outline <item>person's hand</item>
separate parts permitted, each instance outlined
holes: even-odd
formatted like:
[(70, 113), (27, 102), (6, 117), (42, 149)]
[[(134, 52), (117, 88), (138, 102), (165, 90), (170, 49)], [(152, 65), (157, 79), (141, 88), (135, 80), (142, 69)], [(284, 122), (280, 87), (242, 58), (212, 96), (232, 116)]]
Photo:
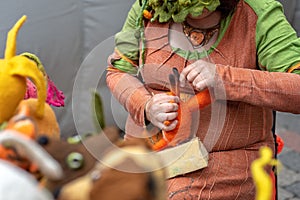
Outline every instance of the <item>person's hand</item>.
[[(146, 118), (155, 126), (165, 131), (169, 131), (173, 130), (176, 126), (178, 122), (178, 121), (174, 119), (177, 117), (178, 113), (177, 114), (179, 99), (177, 96), (169, 95), (165, 93), (161, 93), (159, 94), (155, 94), (147, 103), (145, 107)], [(171, 123), (169, 124), (165, 123), (166, 121), (170, 121)]]
[(184, 88), (186, 81), (190, 83), (197, 91), (201, 91), (208, 87), (213, 87), (215, 81), (215, 77), (216, 67), (214, 64), (201, 60), (199, 60), (189, 65), (185, 68), (183, 70), (180, 75), (179, 79), (180, 83), (180, 86)]

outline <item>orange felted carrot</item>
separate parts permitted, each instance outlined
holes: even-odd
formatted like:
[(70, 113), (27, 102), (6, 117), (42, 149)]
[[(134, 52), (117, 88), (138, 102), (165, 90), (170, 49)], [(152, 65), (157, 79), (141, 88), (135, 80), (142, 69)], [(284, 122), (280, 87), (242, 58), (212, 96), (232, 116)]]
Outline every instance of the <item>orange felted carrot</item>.
[[(209, 105), (212, 101), (210, 93), (208, 89), (205, 89), (194, 96), (186, 102), (180, 101), (178, 111), (178, 115), (176, 119), (178, 122), (175, 128), (171, 131), (162, 131), (161, 135), (152, 136), (152, 140), (157, 140), (159, 140), (152, 145), (152, 149), (156, 151), (161, 150), (168, 146), (172, 140), (176, 137), (176, 141), (181, 141), (185, 140), (189, 137), (190, 129), (192, 121), (192, 112), (198, 109), (202, 109)], [(179, 87), (179, 74), (176, 68), (173, 68), (173, 73), (169, 77), (171, 87), (171, 91), (167, 94), (172, 95), (180, 96)], [(165, 121), (164, 124), (168, 125), (172, 122), (168, 121)], [(176, 144), (176, 142), (173, 141), (173, 144)], [(180, 132), (180, 135), (176, 134)]]
[[(153, 150), (157, 151), (162, 149), (166, 147), (170, 141), (172, 141), (178, 131), (179, 127), (180, 127), (181, 117), (181, 107), (179, 103), (178, 108), (178, 114), (176, 118), (178, 121), (178, 123), (175, 128), (171, 131), (164, 131), (162, 132), (162, 136), (152, 147)], [(165, 125), (169, 125), (172, 123), (169, 121), (165, 121), (164, 123)], [(172, 92), (168, 92), (169, 95), (176, 95)]]
[(189, 99), (187, 103), (189, 108), (193, 111), (198, 109), (202, 109), (209, 105), (210, 105), (213, 100), (213, 98), (211, 94), (210, 93), (208, 88), (207, 88), (202, 91), (198, 93), (190, 99)]

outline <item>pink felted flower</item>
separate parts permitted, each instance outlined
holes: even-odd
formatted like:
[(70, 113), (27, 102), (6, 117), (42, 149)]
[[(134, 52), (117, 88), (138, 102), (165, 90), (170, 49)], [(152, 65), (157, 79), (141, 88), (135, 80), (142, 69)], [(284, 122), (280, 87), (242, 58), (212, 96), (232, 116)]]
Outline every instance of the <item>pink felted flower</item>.
[[(65, 97), (62, 91), (58, 90), (58, 89), (48, 75), (47, 77), (47, 97), (46, 102), (50, 105), (52, 105), (56, 107), (60, 107), (64, 106), (64, 101)], [(33, 98), (37, 98), (37, 90), (35, 85), (33, 84), (31, 80), (27, 79), (27, 88), (24, 99)]]
[(27, 88), (24, 99), (33, 98), (37, 98), (37, 91), (36, 86), (31, 82), (33, 81), (31, 81), (27, 78), (26, 80)]
[(47, 76), (48, 83), (47, 86), (47, 97), (46, 102), (50, 104), (51, 105), (58, 107), (64, 106), (64, 101), (65, 97), (62, 91), (58, 90), (58, 89), (55, 85), (53, 81)]

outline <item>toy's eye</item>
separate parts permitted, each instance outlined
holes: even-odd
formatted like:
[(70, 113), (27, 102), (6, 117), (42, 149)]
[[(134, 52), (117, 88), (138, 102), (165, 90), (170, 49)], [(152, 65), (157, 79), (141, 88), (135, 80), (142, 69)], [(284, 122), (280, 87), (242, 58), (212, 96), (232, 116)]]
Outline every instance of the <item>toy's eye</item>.
[(82, 168), (84, 163), (84, 159), (82, 155), (82, 154), (75, 152), (70, 153), (67, 157), (67, 160), (66, 161), (69, 168), (75, 170)]
[(76, 144), (80, 143), (81, 139), (81, 136), (79, 135), (74, 135), (76, 136), (69, 137), (67, 140), (68, 143), (71, 144)]

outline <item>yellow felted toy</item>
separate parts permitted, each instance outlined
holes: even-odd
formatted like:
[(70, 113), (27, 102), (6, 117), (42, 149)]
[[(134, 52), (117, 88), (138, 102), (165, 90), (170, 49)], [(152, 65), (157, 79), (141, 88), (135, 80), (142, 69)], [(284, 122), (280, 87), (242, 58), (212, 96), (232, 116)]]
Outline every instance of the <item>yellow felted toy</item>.
[(26, 16), (23, 16), (14, 26), (9, 32), (7, 37), (7, 41), (4, 59), (0, 59), (0, 124), (12, 117), (17, 107), (20, 102), (24, 97), (26, 90), (26, 78), (30, 78), (35, 84), (38, 90), (38, 103), (36, 111), (37, 116), (41, 117), (43, 116), (46, 97), (46, 81), (41, 71), (37, 67), (36, 63), (29, 59), (24, 56), (16, 56), (16, 40), (18, 31), (26, 20)]
[(280, 165), (280, 162), (272, 157), (273, 155), (272, 150), (268, 147), (264, 146), (259, 150), (260, 156), (260, 158), (256, 159), (251, 165), (251, 170), (254, 182), (256, 186), (256, 200), (268, 200), (275, 199), (275, 198), (271, 196), (274, 195), (274, 187), (272, 178), (272, 174), (270, 174), (265, 171), (265, 167), (276, 166)]

